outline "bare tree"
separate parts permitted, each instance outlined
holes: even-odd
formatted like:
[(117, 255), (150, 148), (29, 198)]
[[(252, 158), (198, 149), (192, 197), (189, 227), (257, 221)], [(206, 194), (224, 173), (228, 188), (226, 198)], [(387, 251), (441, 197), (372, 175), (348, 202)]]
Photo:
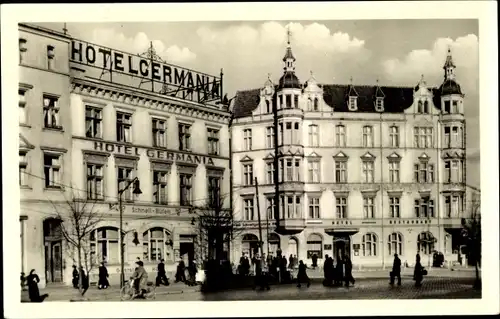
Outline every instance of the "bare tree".
[(479, 193), (472, 194), (472, 199), (470, 202), (469, 210), (470, 214), (466, 218), (462, 218), (461, 222), (462, 228), (461, 232), (463, 237), (464, 243), (467, 249), (467, 255), (470, 261), (472, 261), (475, 267), (476, 279), (475, 277), (474, 287), (480, 289), (481, 287), (481, 279), (479, 273), (479, 269), (481, 261), (481, 250), (482, 246), (481, 241), (481, 223), (480, 202)]
[[(77, 264), (79, 269), (84, 269), (88, 278), (91, 271), (97, 262), (97, 257), (91, 252), (90, 238), (95, 230), (98, 223), (102, 221), (102, 215), (95, 208), (95, 200), (89, 199), (81, 199), (73, 193), (70, 199), (66, 198), (64, 203), (60, 204), (52, 202), (58, 218), (61, 222), (61, 233), (71, 253), (71, 257)], [(83, 286), (83, 279), (80, 274), (78, 286), (82, 297), (85, 293)]]

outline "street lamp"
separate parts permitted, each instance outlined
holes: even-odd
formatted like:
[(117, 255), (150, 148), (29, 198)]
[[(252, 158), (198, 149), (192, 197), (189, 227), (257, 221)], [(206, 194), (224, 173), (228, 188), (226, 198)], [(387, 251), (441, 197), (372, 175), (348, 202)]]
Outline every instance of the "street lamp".
[(119, 197), (119, 215), (120, 249), (120, 264), (121, 268), (120, 281), (120, 288), (122, 288), (124, 284), (125, 279), (124, 278), (124, 244), (123, 221), (123, 215), (122, 196), (125, 191), (133, 184), (133, 194), (137, 195), (143, 193), (140, 189), (140, 183), (137, 177), (133, 178), (124, 188), (118, 191)]

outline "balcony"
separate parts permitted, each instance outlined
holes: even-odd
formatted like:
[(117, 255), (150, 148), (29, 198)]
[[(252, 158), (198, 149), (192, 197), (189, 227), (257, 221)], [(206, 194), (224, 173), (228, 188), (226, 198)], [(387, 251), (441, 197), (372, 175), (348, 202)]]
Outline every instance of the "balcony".
[(303, 118), (304, 114), (304, 112), (302, 109), (298, 108), (279, 108), (277, 112), (278, 118), (285, 117), (289, 117), (287, 116), (294, 117), (298, 117)]
[[(258, 221), (254, 221), (242, 220), (240, 221), (234, 221), (233, 226), (234, 224), (234, 228), (239, 230), (244, 229), (258, 229), (259, 225)], [(265, 228), (269, 227), (269, 229), (274, 229), (276, 226), (276, 221), (272, 220), (267, 221), (266, 220), (262, 221), (261, 220), (261, 225), (262, 229), (267, 229)]]
[(461, 218), (444, 218), (441, 220), (441, 224), (445, 230), (452, 229), (461, 229)]
[(281, 218), (279, 221), (279, 225), (276, 229), (276, 232), (283, 235), (288, 235), (297, 234), (303, 231), (306, 227), (305, 219), (301, 218)]

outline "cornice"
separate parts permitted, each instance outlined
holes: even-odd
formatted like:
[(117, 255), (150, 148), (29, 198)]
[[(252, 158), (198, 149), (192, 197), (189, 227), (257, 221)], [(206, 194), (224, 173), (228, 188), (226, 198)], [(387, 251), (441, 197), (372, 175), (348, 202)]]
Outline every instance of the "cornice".
[(228, 126), (231, 113), (213, 109), (205, 109), (201, 106), (196, 105), (196, 103), (187, 101), (177, 101), (169, 97), (165, 97), (155, 93), (147, 94), (143, 92), (136, 92), (126, 88), (122, 88), (118, 86), (101, 83), (86, 79), (73, 78), (71, 85), (71, 92), (77, 94), (99, 99), (103, 99), (120, 104), (124, 104), (136, 107), (140, 107), (155, 111), (160, 111), (190, 118), (196, 118), (211, 122), (220, 123)]

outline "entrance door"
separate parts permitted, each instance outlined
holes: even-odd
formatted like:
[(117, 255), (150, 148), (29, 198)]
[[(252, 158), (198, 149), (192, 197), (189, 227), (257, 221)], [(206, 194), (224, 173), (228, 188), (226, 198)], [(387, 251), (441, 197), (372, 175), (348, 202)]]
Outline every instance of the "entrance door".
[(194, 247), (194, 236), (190, 235), (180, 235), (180, 246), (179, 244), (180, 255), (181, 259), (188, 262), (194, 260), (194, 252), (195, 254)]
[(45, 265), (46, 280), (48, 283), (53, 282), (62, 282), (63, 273), (62, 268), (62, 244), (61, 221), (56, 219), (51, 218), (44, 221), (43, 225), (44, 229)]
[(344, 236), (340, 237), (335, 237), (333, 241), (333, 251), (334, 257), (336, 260), (339, 256), (343, 256), (342, 257), (346, 255), (350, 258), (352, 258), (351, 254), (350, 241), (350, 237), (348, 236)]
[(60, 241), (58, 242), (53, 242), (52, 245), (52, 255), (51, 253), (52, 261), (52, 274), (53, 282), (62, 282), (62, 254), (61, 243)]

